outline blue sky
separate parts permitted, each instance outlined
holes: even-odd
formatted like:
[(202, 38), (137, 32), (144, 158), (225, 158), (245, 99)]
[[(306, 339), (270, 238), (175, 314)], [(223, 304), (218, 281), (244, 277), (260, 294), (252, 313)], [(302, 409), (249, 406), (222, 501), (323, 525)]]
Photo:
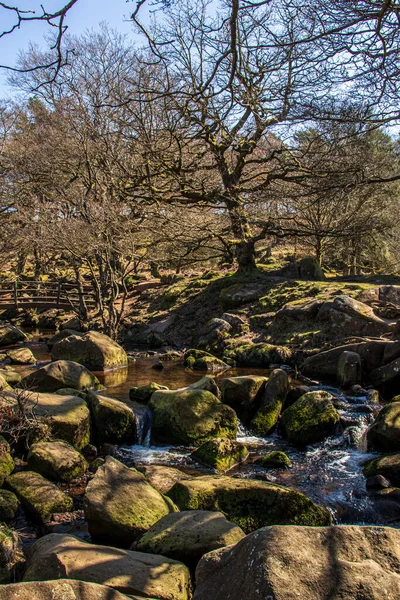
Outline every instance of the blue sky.
[[(133, 39), (137, 38), (134, 32), (132, 24), (127, 20), (136, 3), (123, 0), (78, 0), (77, 4), (69, 11), (66, 23), (69, 27), (69, 33), (79, 34), (89, 28), (96, 28), (101, 21), (107, 22), (116, 29), (129, 35)], [(27, 23), (11, 34), (0, 39), (0, 64), (14, 65), (19, 51), (28, 48), (29, 42), (33, 42), (44, 45), (43, 35), (50, 29), (41, 23)], [(34, 0), (20, 0), (14, 3), (24, 9), (39, 8), (42, 2), (48, 12), (56, 10), (65, 4), (62, 0), (44, 0), (38, 2)], [(7, 73), (0, 71), (0, 97), (12, 97), (14, 92), (6, 83)], [(0, 8), (1, 30), (7, 29), (11, 24), (11, 19), (6, 20), (4, 10)]]

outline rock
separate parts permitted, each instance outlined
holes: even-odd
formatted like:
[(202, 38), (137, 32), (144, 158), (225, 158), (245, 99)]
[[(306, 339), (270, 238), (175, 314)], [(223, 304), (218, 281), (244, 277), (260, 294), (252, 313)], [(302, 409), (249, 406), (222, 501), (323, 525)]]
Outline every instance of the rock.
[(393, 452), (400, 451), (400, 402), (391, 402), (382, 409), (378, 414), (373, 425), (367, 430), (367, 440), (368, 446), (384, 452)]
[(19, 499), (28, 512), (35, 518), (42, 522), (48, 521), (53, 513), (66, 512), (71, 511), (73, 506), (72, 498), (64, 493), (55, 485), (37, 473), (29, 471), (22, 471), (9, 476), (6, 481), (7, 486)]
[(364, 466), (363, 471), (365, 476), (371, 478), (371, 477), (382, 476), (388, 479), (394, 485), (400, 485), (400, 453), (378, 457), (367, 462)]
[(222, 472), (226, 471), (246, 459), (249, 453), (245, 446), (235, 441), (229, 439), (217, 438), (204, 443), (191, 454), (191, 458), (214, 468)]
[(195, 370), (201, 370), (212, 371), (210, 372), (221, 370), (228, 369), (230, 365), (228, 365), (216, 357), (206, 352), (199, 350), (190, 349), (185, 353), (184, 358), (184, 365), (188, 368)]
[(13, 520), (18, 509), (19, 505), (19, 501), (16, 495), (9, 491), (4, 489), (0, 489), (0, 522), (4, 523), (8, 523)]
[(332, 397), (328, 392), (320, 391), (308, 392), (283, 412), (280, 423), (283, 432), (286, 438), (292, 443), (299, 446), (305, 446), (322, 440), (328, 436), (334, 434), (336, 427), (340, 420), (339, 414), (331, 402)]
[(289, 391), (289, 379), (287, 373), (281, 369), (274, 369), (270, 375), (265, 387), (260, 407), (257, 412), (251, 423), (251, 427), (258, 435), (263, 436), (267, 435), (272, 431), (276, 424)]
[(88, 392), (71, 388), (62, 388), (58, 390), (55, 393), (59, 395), (71, 396), (75, 396), (81, 398), (85, 400)]
[(257, 284), (242, 283), (238, 283), (221, 290), (219, 298), (219, 302), (223, 310), (227, 311), (231, 309), (234, 309), (259, 299), (263, 294), (265, 287)]
[(164, 365), (162, 361), (159, 360), (153, 364), (151, 368), (157, 371), (162, 371), (164, 369)]
[(154, 392), (160, 390), (168, 390), (168, 387), (160, 385), (154, 382), (151, 382), (147, 384), (129, 389), (129, 397), (130, 399), (140, 403), (147, 404), (151, 397)]
[[(109, 587), (87, 582), (62, 579), (39, 582), (24, 582), (0, 586), (0, 600), (128, 600), (128, 597)], [(141, 600), (136, 596), (129, 596), (133, 600)]]
[(0, 391), (3, 391), (12, 390), (12, 388), (7, 382), (1, 374), (0, 377)]
[(370, 382), (381, 391), (384, 395), (391, 396), (398, 391), (400, 376), (400, 358), (397, 359), (372, 371), (369, 376)]
[(3, 436), (0, 435), (0, 486), (2, 486), (5, 480), (13, 471), (15, 467), (14, 461), (11, 455), (10, 450), (10, 446)]
[(232, 332), (232, 326), (225, 320), (218, 318), (211, 318), (201, 330), (195, 342), (196, 346), (201, 349), (217, 352), (222, 349), (224, 341)]
[(264, 468), (270, 468), (274, 469), (279, 468), (287, 468), (291, 467), (291, 462), (288, 456), (284, 452), (280, 451), (272, 451), (260, 459), (259, 462)]
[(190, 349), (185, 352), (183, 359), (183, 363), (185, 367), (189, 368), (193, 368), (193, 366), (198, 359), (205, 357), (213, 357), (213, 355), (209, 353), (202, 350), (192, 349)]
[(48, 346), (51, 351), (53, 347), (53, 346), (60, 341), (68, 337), (73, 336), (82, 337), (84, 334), (81, 332), (76, 331), (72, 329), (63, 329), (54, 335), (49, 339), (47, 341), (47, 346)]
[(235, 343), (228, 343), (222, 357), (223, 360), (233, 366), (242, 367), (263, 367), (268, 368), (272, 364), (286, 364), (290, 363), (293, 357), (293, 351), (287, 347), (274, 345), (270, 344), (260, 343), (255, 344), (246, 342), (237, 343), (233, 341)]
[(0, 376), (5, 380), (7, 384), (11, 386), (15, 386), (22, 382), (22, 376), (11, 368), (7, 366), (2, 369), (0, 369)]
[[(36, 581), (60, 578), (78, 580), (100, 584), (129, 595), (137, 595), (147, 598), (156, 598), (160, 600), (189, 600), (191, 596), (189, 571), (183, 564), (164, 557), (86, 543), (71, 535), (49, 534), (39, 539), (29, 551), (24, 581)], [(113, 593), (110, 589), (110, 599)]]
[(299, 263), (299, 275), (301, 279), (309, 280), (322, 281), (326, 279), (325, 275), (321, 267), (315, 257), (311, 256), (306, 256), (301, 259)]
[(213, 376), (207, 375), (196, 382), (192, 384), (185, 389), (190, 390), (203, 390), (208, 391), (215, 395), (219, 399), (221, 399), (221, 393), (219, 388)]
[(162, 494), (166, 494), (177, 481), (190, 479), (191, 477), (185, 473), (175, 468), (162, 465), (145, 465), (137, 469), (145, 474), (146, 478), (152, 486)]
[[(33, 412), (39, 417), (48, 423), (54, 436), (69, 443), (79, 450), (85, 447), (90, 441), (90, 413), (84, 400), (81, 398), (73, 396), (66, 396), (55, 394), (38, 394), (31, 392), (25, 392), (31, 400)], [(14, 406), (17, 404), (15, 391), (5, 393), (0, 401), (9, 403)]]
[(345, 351), (339, 356), (337, 371), (337, 380), (342, 387), (347, 388), (353, 385), (361, 383), (362, 375), (361, 359), (359, 354), (353, 352)]
[(116, 399), (105, 396), (99, 393), (91, 392), (87, 394), (86, 401), (89, 407), (91, 413), (95, 438), (98, 444), (109, 443), (117, 444), (126, 443), (135, 443), (136, 439), (136, 426), (134, 412), (127, 404)]
[(29, 389), (34, 389), (40, 392), (54, 392), (62, 388), (72, 388), (80, 390), (87, 390), (96, 389), (99, 385), (98, 379), (85, 367), (75, 362), (64, 360), (57, 360), (33, 372), (23, 379), (22, 384)]
[(6, 346), (27, 340), (27, 336), (21, 330), (14, 326), (10, 324), (2, 324), (0, 327), (0, 347)]
[(235, 439), (238, 425), (236, 414), (231, 408), (223, 404), (210, 392), (202, 390), (179, 390), (175, 391), (158, 391), (154, 393), (149, 403), (149, 407), (153, 414), (153, 434), (158, 441), (175, 442), (198, 446), (205, 442), (215, 438), (224, 437)]
[(391, 303), (397, 306), (400, 306), (400, 286), (396, 285), (388, 285), (384, 286), (379, 286), (379, 300), (384, 302)]
[(371, 307), (363, 303), (353, 299), (346, 295), (336, 296), (333, 300), (326, 301), (321, 307), (318, 313), (317, 320), (325, 325), (335, 337), (368, 336), (379, 336), (390, 331), (390, 325), (384, 320), (377, 317)]
[(299, 385), (301, 386), (296, 386), (290, 390), (289, 390), (285, 403), (285, 407), (288, 407), (295, 403), (297, 400), (305, 394), (311, 391), (311, 390), (308, 386), (304, 385)]
[(98, 332), (90, 331), (82, 336), (71, 336), (58, 341), (53, 347), (51, 352), (52, 360), (64, 360), (73, 361), (78, 363), (93, 371), (101, 371), (118, 367), (126, 366), (128, 362), (127, 356), (125, 350), (113, 340), (107, 336)]
[(234, 409), (242, 423), (248, 425), (259, 407), (267, 379), (266, 377), (248, 375), (250, 376), (232, 377), (226, 378), (220, 382), (221, 398), (222, 402)]
[(307, 299), (305, 302), (303, 301), (292, 302), (285, 305), (275, 313), (274, 322), (277, 323), (285, 323), (296, 322), (313, 321), (317, 316), (319, 309), (323, 303), (318, 300), (311, 300)]
[(248, 331), (248, 326), (245, 320), (241, 317), (239, 315), (227, 313), (223, 313), (220, 318), (231, 325), (231, 333), (235, 335), (239, 335), (243, 334), (247, 329)]
[(36, 360), (32, 352), (29, 348), (20, 348), (7, 351), (7, 357), (11, 362), (11, 364), (23, 365), (27, 365), (31, 364), (32, 365), (36, 363)]
[(132, 468), (130, 469), (115, 459), (109, 456), (106, 460), (104, 465), (99, 468), (87, 487), (84, 502), (85, 516), (89, 524), (89, 531), (94, 539), (109, 543), (127, 547), (147, 531), (154, 523), (167, 514), (174, 511), (173, 505), (151, 486), (143, 474)]
[(64, 441), (53, 441), (51, 442), (39, 442), (32, 445), (28, 454), (27, 460), (29, 469), (53, 480), (61, 482), (68, 482), (82, 475), (86, 472), (88, 465), (85, 459), (73, 446)]
[(150, 528), (132, 549), (145, 552), (162, 555), (182, 562), (192, 569), (203, 555), (213, 550), (239, 542), (246, 534), (236, 525), (228, 521), (222, 513), (218, 512), (192, 510), (167, 515)]
[(386, 489), (391, 487), (391, 485), (390, 481), (381, 475), (377, 475), (369, 477), (368, 477), (366, 481), (366, 488), (368, 489), (372, 489), (376, 490)]
[(17, 533), (4, 524), (0, 523), (0, 590), (3, 590), (3, 585), (15, 580), (18, 571), (25, 561), (22, 549), (21, 541)]
[(247, 533), (263, 526), (277, 524), (283, 525), (296, 524), (319, 526), (331, 524), (331, 514), (326, 508), (318, 506), (304, 495), (296, 490), (263, 481), (244, 479), (237, 479), (226, 476), (201, 476), (190, 480), (177, 482), (167, 494), (178, 506), (182, 510), (219, 510), (231, 521), (235, 523)]
[(400, 531), (391, 528), (379, 527), (340, 526), (319, 528), (305, 527), (267, 527), (253, 533), (232, 547), (215, 551), (203, 557), (196, 570), (196, 589), (193, 600), (243, 600), (281, 599), (286, 600), (383, 600), (397, 600), (400, 596), (400, 579), (398, 573), (398, 566), (400, 558)]

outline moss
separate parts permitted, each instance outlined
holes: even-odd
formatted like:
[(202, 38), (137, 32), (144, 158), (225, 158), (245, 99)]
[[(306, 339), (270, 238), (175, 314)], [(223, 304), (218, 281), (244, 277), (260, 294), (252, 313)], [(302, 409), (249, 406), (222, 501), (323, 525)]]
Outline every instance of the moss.
[(87, 470), (88, 465), (84, 457), (71, 446), (63, 441), (55, 441), (51, 442), (40, 442), (32, 445), (27, 458), (28, 465), (30, 470), (35, 471), (51, 479), (58, 481), (68, 482), (81, 475)]
[(152, 395), (155, 391), (164, 390), (170, 389), (166, 386), (160, 385), (154, 382), (149, 383), (138, 387), (131, 388), (129, 392), (129, 398), (143, 404), (147, 404), (149, 401)]
[(22, 544), (19, 535), (5, 524), (0, 524), (0, 584), (5, 584), (15, 581), (16, 577), (16, 572), (21, 565), (25, 562), (24, 556), (22, 550)]
[(0, 522), (9, 522), (14, 518), (16, 513), (19, 506), (19, 501), (15, 494), (8, 490), (0, 489)]
[(366, 463), (363, 468), (364, 475), (367, 477), (373, 477), (371, 476), (381, 475), (389, 479), (392, 484), (396, 485), (400, 485), (400, 453), (397, 453), (379, 457), (371, 460)]
[(222, 359), (230, 365), (242, 367), (264, 367), (268, 368), (271, 364), (281, 364), (290, 362), (292, 358), (293, 354), (291, 350), (283, 346), (278, 346), (270, 344), (259, 343), (255, 344), (247, 342), (232, 340), (227, 346), (223, 354)]
[(191, 368), (194, 370), (198, 370), (213, 371), (225, 369), (229, 366), (226, 363), (219, 359), (213, 356), (204, 356), (199, 358), (193, 363)]
[(184, 366), (188, 368), (193, 368), (193, 367), (197, 360), (199, 360), (204, 357), (213, 357), (211, 354), (202, 350), (192, 349), (190, 349), (185, 352), (184, 357)]
[(280, 413), (282, 408), (282, 401), (279, 397), (269, 401), (267, 405), (260, 408), (251, 423), (251, 429), (255, 431), (259, 435), (263, 436), (268, 434), (272, 431), (276, 424)]
[(135, 420), (133, 412), (127, 405), (118, 400), (101, 395), (96, 393), (90, 392), (87, 396), (86, 400), (91, 412), (96, 440), (100, 444), (108, 442), (112, 443), (133, 442), (135, 435)]
[(288, 468), (291, 466), (291, 462), (288, 456), (284, 452), (280, 451), (273, 451), (264, 456), (259, 462), (265, 468)]
[(284, 433), (289, 441), (299, 446), (305, 446), (322, 440), (329, 435), (333, 434), (336, 425), (340, 420), (339, 414), (331, 402), (331, 395), (326, 392), (308, 392), (282, 413), (282, 417), (280, 423)]
[(226, 471), (247, 458), (248, 452), (247, 447), (234, 441), (227, 439), (214, 439), (202, 445), (191, 455), (194, 459), (199, 461), (216, 469), (221, 472)]
[(10, 453), (10, 447), (7, 441), (0, 435), (0, 485), (3, 485), (4, 480), (12, 473), (15, 467), (14, 461)]

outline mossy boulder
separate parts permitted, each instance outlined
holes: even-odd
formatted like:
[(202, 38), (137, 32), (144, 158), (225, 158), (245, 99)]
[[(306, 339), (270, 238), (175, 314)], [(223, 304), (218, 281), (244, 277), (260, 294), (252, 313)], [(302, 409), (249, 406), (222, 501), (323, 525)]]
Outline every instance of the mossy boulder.
[[(165, 557), (87, 543), (72, 535), (50, 534), (37, 540), (30, 550), (24, 575), (24, 581), (54, 580), (61, 577), (70, 580), (78, 580), (108, 586), (109, 594), (106, 600), (119, 600), (114, 594), (114, 589), (131, 597), (150, 598), (161, 600), (190, 600), (191, 596), (190, 575), (188, 569), (181, 563)], [(64, 592), (60, 597), (51, 596), (51, 600), (81, 600)], [(103, 600), (99, 592), (95, 595), (91, 596), (86, 600)]]
[(400, 402), (396, 401), (388, 404), (379, 412), (373, 424), (367, 431), (367, 438), (368, 446), (384, 452), (393, 452), (400, 451)]
[(178, 481), (167, 494), (176, 503), (181, 510), (219, 510), (231, 521), (235, 523), (247, 533), (262, 527), (275, 524), (286, 525), (293, 524), (319, 526), (330, 524), (332, 519), (329, 511), (325, 508), (317, 505), (304, 495), (296, 490), (258, 480), (238, 479), (225, 476), (201, 476), (188, 481)]
[(221, 399), (221, 395), (220, 390), (215, 380), (214, 376), (210, 375), (206, 375), (196, 382), (192, 384), (185, 389), (190, 390), (205, 390), (210, 392), (215, 395), (219, 399)]
[(40, 474), (30, 471), (22, 471), (9, 476), (6, 481), (7, 486), (19, 499), (28, 512), (36, 519), (42, 522), (48, 521), (54, 513), (61, 513), (71, 511), (73, 506), (72, 498), (60, 490), (57, 486), (46, 479)]
[(76, 331), (72, 329), (67, 328), (60, 331), (47, 340), (47, 345), (49, 348), (51, 350), (55, 344), (64, 339), (68, 337), (73, 336), (82, 337), (84, 334), (81, 332)]
[(22, 566), (25, 561), (24, 555), (22, 549), (22, 545), (21, 540), (18, 534), (3, 523), (0, 523), (0, 589), (2, 588), (2, 584), (6, 584), (15, 581), (18, 571)]
[(27, 460), (29, 469), (45, 476), (52, 480), (63, 482), (68, 482), (84, 474), (88, 468), (88, 464), (83, 456), (72, 446), (64, 441), (54, 441), (50, 442), (39, 442), (32, 445), (28, 454)]
[(286, 372), (281, 369), (275, 369), (270, 375), (265, 388), (261, 401), (261, 405), (251, 423), (251, 427), (258, 435), (263, 436), (267, 435), (272, 432), (277, 422), (289, 390), (289, 378)]
[(282, 413), (280, 424), (285, 437), (292, 443), (298, 446), (305, 446), (320, 441), (333, 434), (340, 420), (340, 416), (331, 401), (333, 397), (328, 392), (320, 391), (313, 391), (305, 394), (291, 406)]
[(222, 359), (230, 365), (241, 367), (263, 367), (267, 368), (272, 364), (286, 364), (290, 363), (293, 357), (293, 351), (285, 346), (278, 346), (270, 344), (260, 343), (255, 344), (247, 342), (237, 342), (233, 341), (228, 344), (223, 354)]
[(78, 335), (70, 336), (55, 343), (51, 350), (52, 360), (67, 360), (76, 362), (93, 371), (101, 371), (128, 365), (128, 359), (125, 350), (116, 342), (109, 337), (99, 332), (91, 331), (82, 336)]
[(170, 389), (166, 386), (160, 385), (154, 382), (149, 383), (141, 386), (131, 388), (129, 391), (129, 397), (130, 399), (143, 404), (147, 404), (149, 402), (152, 395), (155, 391), (164, 390)]
[(376, 316), (372, 308), (365, 304), (354, 299), (347, 295), (340, 295), (323, 303), (318, 313), (317, 320), (329, 332), (332, 337), (340, 338), (354, 336), (373, 336), (378, 337), (390, 331), (391, 325), (386, 321)]
[(97, 389), (100, 385), (98, 380), (87, 368), (76, 362), (65, 360), (57, 360), (33, 372), (23, 379), (22, 383), (24, 387), (42, 392), (55, 392), (59, 389), (66, 388), (72, 388), (80, 390), (88, 390)]
[(229, 366), (225, 363), (213, 355), (207, 352), (201, 350), (191, 349), (185, 352), (184, 359), (184, 366), (191, 369), (196, 370), (216, 371), (229, 368)]
[(248, 375), (249, 376), (231, 377), (223, 379), (220, 383), (221, 397), (221, 401), (234, 409), (242, 423), (248, 425), (256, 412), (260, 405), (267, 378), (262, 376)]
[[(128, 596), (117, 591), (107, 586), (86, 582), (67, 579), (59, 579), (48, 581), (39, 581), (15, 583), (7, 585), (0, 586), (0, 600), (128, 600)], [(136, 596), (129, 596), (130, 600), (141, 600)]]
[(12, 387), (20, 384), (22, 380), (22, 376), (17, 372), (13, 370), (11, 366), (7, 366), (2, 369), (0, 369), (0, 375), (5, 381), (8, 385)]
[(299, 275), (301, 279), (318, 281), (322, 281), (326, 279), (325, 275), (321, 267), (317, 261), (314, 256), (306, 256), (301, 259), (298, 266), (299, 270)]
[(159, 391), (154, 393), (149, 403), (149, 407), (153, 414), (153, 433), (157, 441), (174, 442), (197, 446), (212, 439), (223, 437), (235, 439), (238, 425), (237, 416), (231, 408), (221, 403), (216, 396), (205, 390), (184, 390), (173, 391)]
[(88, 522), (91, 535), (96, 540), (124, 547), (130, 546), (133, 542), (144, 534), (154, 523), (167, 514), (176, 510), (173, 504), (155, 489), (150, 484), (142, 473), (133, 468), (128, 468), (117, 460), (109, 456), (106, 460), (104, 465), (99, 468), (87, 487), (84, 502), (85, 516)]
[(36, 363), (36, 360), (32, 352), (29, 348), (18, 348), (11, 350), (7, 351), (7, 358), (10, 360), (11, 364), (22, 365), (32, 365)]
[(3, 486), (4, 481), (13, 471), (15, 467), (14, 461), (11, 455), (10, 451), (10, 447), (7, 441), (0, 435), (0, 486)]
[(291, 462), (288, 456), (284, 452), (280, 451), (272, 451), (260, 459), (259, 462), (263, 467), (269, 469), (269, 468), (273, 469), (282, 468), (286, 469), (291, 467)]
[(339, 358), (337, 370), (337, 378), (338, 382), (342, 387), (347, 388), (353, 385), (360, 384), (362, 380), (362, 369), (361, 358), (358, 353), (349, 351), (344, 351)]
[(20, 504), (18, 499), (16, 495), (10, 491), (4, 489), (0, 489), (0, 522), (7, 523), (14, 519), (16, 513)]
[(228, 470), (239, 463), (245, 460), (249, 454), (246, 446), (235, 441), (225, 438), (217, 438), (204, 443), (192, 453), (191, 457), (200, 462), (212, 467), (217, 470), (223, 472)]
[(6, 346), (27, 340), (26, 334), (16, 327), (10, 324), (4, 324), (0, 326), (0, 347)]
[(166, 494), (177, 481), (191, 478), (189, 475), (176, 468), (163, 465), (154, 465), (146, 464), (137, 468), (139, 471), (145, 474), (146, 478), (153, 487), (163, 494)]
[(124, 403), (116, 399), (105, 396), (99, 393), (91, 392), (87, 394), (86, 401), (89, 407), (92, 418), (94, 435), (98, 444), (108, 443), (134, 443), (136, 439), (136, 428), (135, 417), (132, 409)]
[(392, 485), (400, 486), (400, 453), (397, 453), (379, 457), (371, 460), (366, 463), (363, 468), (364, 475), (367, 477), (372, 477), (380, 475), (388, 479)]
[(7, 382), (1, 374), (0, 377), (0, 391), (4, 391), (11, 390), (12, 388)]
[(139, 551), (162, 555), (182, 562), (192, 569), (203, 555), (215, 549), (235, 544), (245, 537), (244, 532), (236, 525), (228, 521), (222, 513), (218, 512), (193, 510), (170, 514), (164, 517), (150, 528), (138, 542), (131, 548)]
[(219, 297), (219, 301), (220, 305), (225, 311), (237, 308), (244, 305), (257, 300), (262, 296), (265, 289), (261, 284), (250, 283), (236, 283), (228, 287), (221, 290)]

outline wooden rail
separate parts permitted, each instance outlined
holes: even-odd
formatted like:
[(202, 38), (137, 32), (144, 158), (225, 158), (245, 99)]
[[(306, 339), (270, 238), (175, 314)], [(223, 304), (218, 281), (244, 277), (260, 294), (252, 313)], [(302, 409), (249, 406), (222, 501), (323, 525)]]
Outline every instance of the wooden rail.
[(93, 289), (89, 286), (83, 286), (80, 292), (78, 285), (59, 282), (25, 281), (8, 282), (0, 283), (0, 310), (4, 310), (8, 308), (37, 308), (46, 309), (54, 308), (66, 310), (77, 308), (83, 299), (88, 309), (93, 308), (96, 303)]

